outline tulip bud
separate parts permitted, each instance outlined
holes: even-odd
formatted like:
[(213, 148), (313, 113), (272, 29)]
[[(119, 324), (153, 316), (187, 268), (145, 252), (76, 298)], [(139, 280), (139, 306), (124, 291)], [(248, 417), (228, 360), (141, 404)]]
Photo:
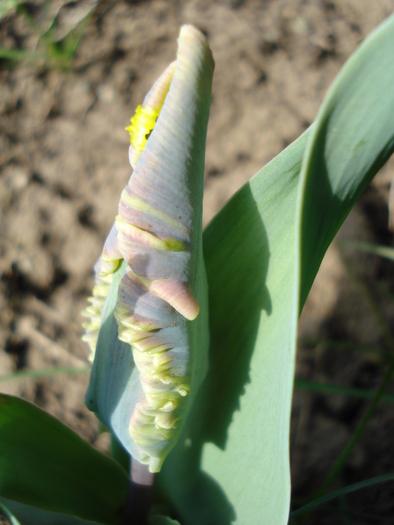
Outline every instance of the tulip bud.
[(141, 463), (149, 465), (150, 472), (158, 472), (166, 456), (175, 443), (192, 402), (206, 372), (208, 347), (207, 287), (202, 249), (202, 204), (206, 132), (210, 106), (213, 69), (213, 59), (205, 37), (191, 25), (181, 28), (177, 58), (155, 83), (131, 121), (129, 159), (134, 170), (121, 196), (118, 214), (95, 269), (96, 275), (91, 305), (86, 309), (85, 338), (95, 356), (85, 403), (115, 435), (129, 453)]

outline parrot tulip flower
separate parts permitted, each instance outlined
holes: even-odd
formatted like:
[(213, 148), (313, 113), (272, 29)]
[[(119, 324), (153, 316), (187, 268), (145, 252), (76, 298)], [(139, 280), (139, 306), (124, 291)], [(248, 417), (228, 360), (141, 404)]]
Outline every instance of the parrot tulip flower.
[(155, 83), (142, 104), (138, 107), (129, 127), (130, 139), (129, 159), (134, 171), (121, 195), (118, 214), (95, 269), (95, 285), (90, 305), (86, 310), (85, 339), (90, 345), (94, 359), (86, 404), (113, 433), (138, 463), (148, 465), (150, 472), (158, 472), (166, 456), (176, 442), (187, 413), (206, 372), (208, 359), (208, 332), (207, 287), (202, 249), (202, 204), (206, 132), (211, 98), (211, 87), (214, 64), (205, 36), (192, 26), (184, 26), (180, 33), (177, 60), (168, 67)]

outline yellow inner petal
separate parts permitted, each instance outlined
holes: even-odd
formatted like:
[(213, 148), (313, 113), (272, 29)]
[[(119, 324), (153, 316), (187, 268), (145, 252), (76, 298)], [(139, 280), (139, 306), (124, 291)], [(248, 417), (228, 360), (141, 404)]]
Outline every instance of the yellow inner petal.
[(149, 106), (143, 105), (138, 105), (134, 115), (131, 119), (131, 124), (126, 129), (130, 135), (130, 142), (134, 149), (141, 154), (146, 145), (147, 140), (155, 125), (160, 112), (161, 108), (155, 109)]

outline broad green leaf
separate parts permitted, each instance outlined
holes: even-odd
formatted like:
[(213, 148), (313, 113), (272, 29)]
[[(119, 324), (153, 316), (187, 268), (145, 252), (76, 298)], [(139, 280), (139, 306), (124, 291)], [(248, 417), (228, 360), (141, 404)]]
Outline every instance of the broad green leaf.
[(27, 505), (38, 507), (45, 510), (77, 516), (84, 519), (106, 524), (116, 524), (119, 520), (119, 513), (128, 489), (128, 477), (119, 465), (96, 450), (63, 424), (37, 407), (23, 400), (0, 393), (0, 496)]
[(364, 42), (341, 71), (323, 103), (306, 149), (300, 181), (297, 221), (297, 240), (301, 278), (300, 297), (302, 306), (308, 293), (325, 252), (346, 216), (372, 179), (393, 152), (394, 146), (394, 73), (393, 60), (394, 38), (394, 15)]
[(231, 200), (208, 227), (204, 235), (204, 250), (209, 284), (211, 341), (210, 370), (184, 432), (177, 446), (167, 459), (158, 477), (159, 487), (173, 503), (179, 513), (182, 525), (216, 524), (225, 525), (237, 519), (237, 523), (286, 523), (290, 490), (288, 458), (288, 423), (292, 391), (293, 356), (292, 351), (295, 330), (293, 301), (294, 279), (294, 224), (297, 182), (308, 132), (271, 162)]
[(178, 521), (172, 519), (167, 516), (161, 515), (154, 515), (150, 517), (148, 524), (151, 525), (180, 525)]
[(1, 498), (0, 501), (0, 510), (2, 510), (2, 505), (3, 503), (12, 515), (15, 522), (11, 521), (11, 525), (93, 525), (97, 523), (83, 520), (74, 517), (46, 511), (22, 504), (14, 501)]
[(344, 219), (371, 179), (392, 153), (394, 145), (394, 69), (393, 65), (394, 21), (392, 16), (359, 49), (347, 63), (328, 94), (315, 123), (306, 133), (264, 168), (242, 188), (209, 225), (204, 234), (204, 249), (209, 288), (211, 344), (209, 373), (177, 446), (169, 456), (159, 476), (159, 489), (172, 503), (183, 525), (244, 523), (287, 524), (290, 494), (289, 447), (289, 427), (294, 375), (296, 333), (298, 316), (325, 252)]

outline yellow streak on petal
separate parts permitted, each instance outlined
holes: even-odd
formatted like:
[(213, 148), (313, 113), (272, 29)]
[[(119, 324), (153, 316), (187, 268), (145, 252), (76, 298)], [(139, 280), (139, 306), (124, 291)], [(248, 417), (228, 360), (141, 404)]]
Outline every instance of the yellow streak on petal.
[(189, 234), (187, 227), (179, 220), (175, 220), (170, 216), (163, 212), (154, 208), (146, 203), (142, 200), (137, 197), (131, 197), (125, 188), (121, 196), (121, 200), (128, 206), (133, 209), (146, 213), (153, 217), (158, 219), (173, 229), (175, 233), (179, 234), (183, 236), (188, 236)]
[(143, 230), (127, 222), (118, 215), (115, 221), (118, 234), (118, 241), (122, 255), (126, 255), (125, 259), (127, 260), (127, 253), (125, 253), (124, 246), (122, 246), (122, 235), (124, 235), (129, 242), (133, 242), (145, 245), (151, 248), (168, 251), (185, 251), (185, 245), (177, 239), (171, 238), (160, 239), (151, 233), (145, 230)]

